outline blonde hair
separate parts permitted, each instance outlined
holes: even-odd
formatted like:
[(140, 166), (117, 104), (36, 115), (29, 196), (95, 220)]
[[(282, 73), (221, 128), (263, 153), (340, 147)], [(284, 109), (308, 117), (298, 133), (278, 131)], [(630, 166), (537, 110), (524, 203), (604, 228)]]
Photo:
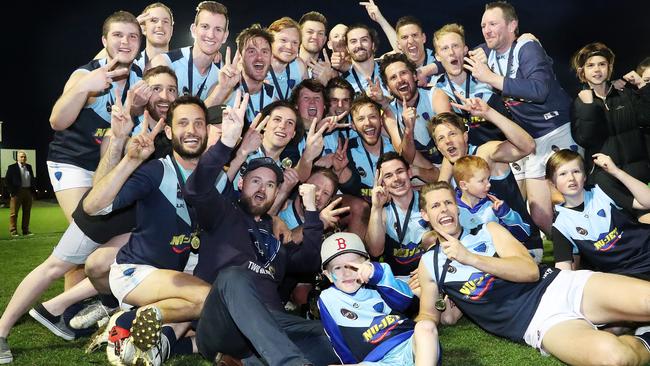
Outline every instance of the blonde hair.
[(437, 43), (444, 35), (452, 33), (458, 34), (461, 38), (464, 44), (465, 42), (465, 35), (463, 26), (456, 23), (451, 23), (445, 25), (436, 31), (433, 35), (433, 44), (435, 49), (437, 50)]
[(554, 176), (558, 169), (563, 165), (570, 162), (575, 160), (579, 160), (583, 171), (584, 171), (584, 160), (582, 156), (578, 153), (572, 150), (568, 149), (563, 149), (554, 153), (548, 160), (546, 164), (546, 179), (554, 183)]

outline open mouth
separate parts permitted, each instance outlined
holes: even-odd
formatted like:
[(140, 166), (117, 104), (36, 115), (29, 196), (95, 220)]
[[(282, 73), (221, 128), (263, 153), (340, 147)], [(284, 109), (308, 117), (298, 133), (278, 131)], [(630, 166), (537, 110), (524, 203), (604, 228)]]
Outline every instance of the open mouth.
[(282, 138), (286, 138), (287, 136), (287, 134), (283, 132), (279, 131), (274, 132), (274, 134), (276, 137)]
[(449, 216), (442, 216), (438, 221), (439, 224), (443, 226), (449, 226), (454, 224), (454, 220), (453, 217)]
[(448, 148), (447, 149), (448, 154), (453, 156), (454, 155), (457, 153), (458, 149), (456, 147), (452, 146)]
[(254, 63), (253, 66), (254, 70), (259, 71), (257, 72), (261, 72), (263, 71), (265, 66), (264, 63)]
[(161, 31), (157, 31), (153, 33), (156, 36), (163, 37), (167, 34), (165, 32)]
[(311, 117), (316, 117), (318, 112), (316, 107), (309, 107), (307, 111), (308, 116)]
[(170, 104), (167, 102), (159, 102), (155, 104), (155, 108), (160, 112), (166, 113), (168, 111), (169, 107)]
[(374, 136), (376, 132), (376, 128), (374, 127), (368, 127), (363, 130), (363, 131), (365, 135), (370, 136)]
[(404, 83), (398, 87), (398, 91), (403, 94), (408, 92), (409, 90), (409, 85), (408, 83)]
[(195, 137), (188, 137), (183, 140), (183, 144), (185, 145), (189, 145), (191, 147), (198, 147), (199, 145), (199, 139)]
[(253, 194), (253, 200), (256, 202), (261, 202), (261, 203), (265, 202), (266, 198), (266, 194), (260, 192)]

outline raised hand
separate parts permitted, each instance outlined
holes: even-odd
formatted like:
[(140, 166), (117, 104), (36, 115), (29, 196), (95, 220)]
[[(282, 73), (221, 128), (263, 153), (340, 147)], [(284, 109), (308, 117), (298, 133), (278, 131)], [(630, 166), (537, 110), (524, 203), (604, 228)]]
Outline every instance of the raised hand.
[(458, 261), (459, 263), (466, 264), (473, 253), (470, 253), (458, 239), (447, 233), (443, 230), (435, 230), (445, 239), (439, 243), (442, 250), (447, 257), (452, 260)]
[(615, 173), (619, 169), (610, 156), (601, 153), (597, 153), (593, 155), (592, 155), (594, 163), (595, 164), (607, 172), (611, 174)]
[[(116, 100), (115, 104), (111, 108), (111, 134), (113, 138), (126, 140), (132, 131), (134, 126), (130, 112), (131, 107), (133, 100), (133, 94), (131, 91), (127, 91), (127, 96), (124, 105), (122, 103), (121, 92), (117, 89), (115, 92)], [(142, 123), (147, 123), (148, 112), (145, 111), (145, 119)]]
[(343, 40), (336, 42), (335, 50), (331, 56), (331, 64), (332, 68), (341, 72), (347, 71), (350, 65), (350, 58)]
[(236, 51), (234, 56), (231, 60), (231, 51), (230, 46), (226, 48), (225, 58), (223, 59), (224, 63), (219, 71), (218, 80), (218, 84), (221, 84), (223, 88), (230, 90), (234, 88), (241, 80), (241, 70), (239, 65), (241, 58), (240, 52)]
[(237, 90), (235, 98), (235, 102), (233, 107), (228, 106), (223, 112), (222, 117), (222, 133), (221, 140), (224, 145), (233, 148), (238, 141), (243, 129), (244, 123), (244, 118), (249, 98), (249, 93), (244, 93), (243, 97), (241, 97), (241, 91)]
[(374, 83), (368, 75), (366, 78), (368, 85), (366, 91), (366, 95), (379, 104), (383, 104), (386, 97), (384, 95), (378, 78), (375, 78)]
[(132, 91), (134, 96), (132, 106), (135, 107), (143, 107), (148, 103), (150, 98), (153, 94), (153, 89), (148, 85), (146, 81), (140, 80), (133, 86)]
[(368, 2), (359, 2), (359, 6), (360, 5), (364, 6), (369, 16), (373, 21), (378, 22), (379, 22), (380, 19), (384, 18), (379, 8), (374, 2), (373, 0), (369, 0)]
[(491, 194), (487, 194), (487, 197), (492, 201), (492, 205), (493, 211), (497, 211), (501, 208), (504, 203), (504, 201)]
[(631, 71), (626, 74), (623, 77), (624, 80), (638, 87), (638, 88), (642, 88), (645, 84), (642, 77), (635, 71)]
[(590, 89), (587, 89), (583, 90), (578, 93), (578, 96), (582, 102), (586, 104), (590, 104), (593, 103), (593, 91)]
[(326, 85), (329, 80), (336, 75), (329, 57), (325, 48), (324, 47), (323, 51), (323, 60), (319, 61), (313, 60), (315, 59), (310, 59), (308, 65), (312, 72), (313, 77), (317, 80), (323, 85)]
[(308, 161), (314, 161), (321, 153), (324, 145), (323, 136), (324, 132), (328, 129), (329, 125), (326, 123), (321, 126), (317, 129), (318, 122), (315, 117), (310, 126), (306, 139), (306, 146), (303, 155)]
[(112, 70), (118, 64), (118, 59), (115, 58), (107, 62), (107, 64), (94, 70), (84, 76), (79, 81), (84, 88), (83, 89), (87, 92), (97, 92), (102, 91), (110, 87), (111, 84), (114, 80), (129, 74), (129, 69), (123, 68)]
[(486, 54), (483, 48), (480, 47), (472, 50), (469, 50), (468, 53), (469, 56), (472, 60), (486, 64), (487, 64), (488, 59)]
[[(317, 211), (316, 204), (316, 187), (314, 184), (304, 183), (299, 186), (298, 191), (302, 199), (302, 203), (307, 211)], [(298, 178), (298, 174), (294, 169), (289, 168), (285, 170), (285, 178), (286, 176), (286, 172), (290, 169), (295, 173), (296, 178)], [(283, 185), (287, 183), (285, 179), (285, 183)], [(299, 179), (295, 182), (297, 183)]]
[(349, 206), (342, 207), (340, 208), (336, 208), (341, 202), (343, 198), (339, 197), (329, 203), (326, 207), (322, 209), (319, 215), (320, 219), (323, 223), (325, 229), (338, 227), (337, 226), (340, 219), (339, 215), (349, 212), (350, 208)]
[(332, 161), (332, 169), (339, 177), (342, 172), (348, 166), (349, 162), (347, 154), (348, 144), (348, 138), (343, 141), (339, 138), (338, 146), (336, 152), (334, 153), (334, 157)]
[(390, 199), (390, 197), (386, 191), (383, 185), (383, 172), (379, 169), (375, 171), (375, 178), (372, 191), (372, 195), (371, 200), (372, 206), (379, 207), (383, 207)]
[(402, 97), (402, 116), (405, 127), (406, 130), (412, 131), (414, 130), (415, 122), (417, 118), (417, 109), (414, 107), (409, 107), (405, 98), (406, 97)]
[(357, 275), (357, 282), (363, 284), (367, 283), (374, 273), (374, 267), (371, 262), (367, 261), (361, 263), (349, 262), (345, 264), (345, 266), (355, 271)]
[(270, 119), (270, 116), (266, 116), (262, 121), (262, 115), (258, 114), (253, 121), (244, 135), (242, 142), (239, 148), (240, 153), (246, 156), (255, 151), (261, 146), (263, 138), (262, 132)]
[(318, 129), (324, 125), (328, 125), (326, 132), (327, 134), (338, 128), (350, 128), (350, 122), (337, 123), (348, 114), (348, 110), (338, 115), (325, 117), (320, 121), (318, 122), (317, 127)]
[(464, 60), (465, 61), (464, 68), (471, 72), (473, 77), (482, 82), (487, 83), (492, 79), (495, 74), (491, 71), (487, 64), (479, 57), (475, 56), (476, 57), (465, 57)]
[(464, 104), (453, 103), (455, 102), (449, 103), (454, 107), (458, 108), (465, 111), (470, 112), (471, 115), (487, 119), (487, 114), (490, 112), (491, 108), (485, 101), (480, 98), (467, 98), (463, 97), (460, 93), (456, 91), (455, 94), (461, 101)]
[(133, 160), (145, 161), (155, 150), (154, 141), (155, 138), (163, 128), (164, 124), (164, 120), (162, 117), (151, 131), (144, 127), (136, 136), (133, 136), (129, 142), (126, 155)]

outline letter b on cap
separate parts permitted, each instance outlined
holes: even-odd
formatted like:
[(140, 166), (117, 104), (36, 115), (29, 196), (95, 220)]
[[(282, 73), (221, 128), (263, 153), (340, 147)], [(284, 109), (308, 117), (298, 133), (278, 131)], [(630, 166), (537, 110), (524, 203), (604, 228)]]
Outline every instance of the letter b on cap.
[(347, 245), (345, 239), (343, 238), (337, 238), (336, 241), (338, 246), (337, 250), (342, 250), (346, 249)]

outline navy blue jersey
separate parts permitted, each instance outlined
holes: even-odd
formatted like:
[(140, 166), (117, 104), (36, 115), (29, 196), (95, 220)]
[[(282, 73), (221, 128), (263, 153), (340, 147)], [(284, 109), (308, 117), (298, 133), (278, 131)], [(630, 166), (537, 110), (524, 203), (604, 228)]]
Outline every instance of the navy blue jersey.
[(586, 268), (604, 272), (624, 274), (637, 274), (650, 273), (650, 225), (642, 224), (632, 219), (619, 209), (611, 198), (604, 193), (599, 186), (585, 189), (583, 206), (573, 208), (567, 208), (562, 205), (555, 205), (556, 213), (553, 224), (554, 232), (561, 236), (565, 241), (554, 235), (554, 252), (556, 261), (563, 261), (572, 260), (572, 254), (580, 254), (581, 262)]
[[(414, 191), (413, 204), (408, 222), (405, 223), (407, 212), (402, 211), (396, 204), (388, 204), (383, 208), (386, 225), (385, 246), (383, 257), (385, 262), (389, 264), (394, 273), (399, 276), (407, 276), (413, 271), (417, 269), (423, 250), (420, 245), (423, 234), (430, 230), (428, 223), (422, 219), (419, 206), (419, 192)], [(401, 232), (403, 240), (399, 241)]]
[[(54, 136), (49, 148), (47, 160), (56, 162), (70, 164), (91, 171), (95, 171), (100, 159), (100, 147), (103, 137), (110, 129), (110, 113), (111, 107), (116, 101), (115, 90), (120, 88), (114, 81), (109, 88), (99, 93), (91, 104), (86, 105), (82, 108), (74, 122), (67, 129), (60, 131), (55, 131)], [(142, 70), (135, 64), (131, 66), (129, 77), (122, 92), (123, 102), (126, 97), (126, 91), (140, 80), (142, 76)], [(106, 65), (107, 59), (99, 59), (81, 67), (77, 71), (82, 70), (89, 72)]]
[[(528, 211), (526, 203), (522, 196), (512, 171), (508, 170), (508, 172), (501, 176), (490, 176), (490, 182), (491, 186), (490, 191), (497, 197), (502, 200), (513, 210), (520, 215), (522, 221), (530, 227), (530, 232), (528, 237), (523, 240), (519, 239), (528, 250), (537, 249), (543, 249), (543, 244), (538, 227), (533, 222)], [(474, 155), (477, 148), (474, 146), (469, 146), (469, 154)]]
[(163, 54), (162, 54), (176, 74), (178, 81), (178, 87), (179, 95), (183, 94), (196, 96), (203, 100), (207, 98), (208, 94), (211, 89), (218, 81), (219, 65), (212, 63), (206, 74), (202, 75), (193, 63), (192, 52), (193, 46), (189, 46), (183, 48), (175, 49)]
[[(490, 85), (478, 81), (468, 73), (465, 82), (461, 85), (455, 83), (450, 80), (447, 74), (440, 75), (435, 87), (442, 90), (449, 97), (451, 101), (462, 104), (460, 99), (453, 92), (457, 92), (466, 98), (479, 98), (483, 100), (494, 109), (503, 115), (509, 117), (510, 115), (503, 102), (500, 95), (494, 93)], [(472, 116), (467, 112), (452, 106), (454, 112), (463, 117), (468, 131), (469, 143), (477, 146), (489, 141), (495, 140), (500, 141), (507, 139), (500, 129), (488, 121), (480, 117)]]
[[(416, 150), (420, 152), (426, 159), (435, 164), (442, 164), (442, 156), (435, 146), (435, 142), (431, 137), (428, 130), (428, 126), (431, 120), (435, 115), (431, 103), (431, 97), (433, 90), (429, 88), (418, 88), (418, 92), (416, 108), (417, 115), (414, 127), (413, 135)], [(403, 111), (402, 102), (399, 98), (395, 98), (389, 105), (397, 121), (397, 126), (400, 137), (403, 138), (404, 131), (405, 127), (402, 116)]]
[[(137, 169), (121, 188), (108, 211), (115, 210), (128, 206), (136, 202), (136, 226), (127, 244), (121, 248), (116, 257), (116, 263), (143, 264), (150, 265), (162, 269), (182, 271), (185, 266), (191, 249), (190, 242), (192, 231), (192, 224), (171, 158), (167, 158), (151, 161)], [(188, 175), (188, 171), (183, 174)]]
[[(421, 259), (424, 263), (426, 269), (432, 279), (438, 283), (438, 287), (448, 295), (465, 315), (486, 331), (517, 342), (523, 342), (523, 337), (546, 289), (561, 270), (543, 266), (539, 266), (540, 278), (537, 282), (523, 283), (510, 282), (470, 266), (454, 261), (445, 266), (447, 258), (437, 244), (433, 249), (424, 254)], [(475, 254), (485, 256), (498, 256), (489, 231), (483, 225), (472, 231), (464, 230), (459, 241), (470, 251)], [(437, 281), (442, 278), (443, 268), (446, 272), (443, 285)], [(436, 262), (435, 254), (439, 254)]]
[(336, 353), (343, 363), (349, 364), (363, 361), (372, 362), (381, 360), (389, 351), (412, 336), (415, 323), (401, 313), (407, 309), (413, 299), (413, 294), (407, 283), (396, 279), (387, 264), (373, 263), (374, 272), (368, 283), (352, 294), (346, 293), (333, 286), (323, 291), (318, 301), (322, 324)]
[(561, 86), (556, 78), (552, 68), (553, 61), (546, 53), (539, 42), (530, 40), (516, 41), (507, 52), (499, 56), (496, 51), (485, 48), (488, 59), (488, 65), (492, 71), (504, 77), (502, 96), (515, 121), (534, 138), (543, 136), (560, 126), (569, 123), (571, 100)]

